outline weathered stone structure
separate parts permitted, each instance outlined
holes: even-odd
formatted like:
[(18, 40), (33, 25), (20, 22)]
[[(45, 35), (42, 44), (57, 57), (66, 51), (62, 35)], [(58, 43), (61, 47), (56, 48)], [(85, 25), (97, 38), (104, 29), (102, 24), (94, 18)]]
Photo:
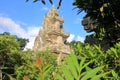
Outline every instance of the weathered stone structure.
[(89, 33), (90, 32), (95, 31), (97, 27), (97, 23), (96, 25), (97, 21), (98, 20), (91, 20), (90, 17), (87, 17), (83, 19), (82, 22), (83, 27), (84, 25), (84, 30)]
[(52, 9), (48, 12), (49, 13), (45, 15), (43, 21), (42, 25), (42, 29), (40, 29), (38, 34), (36, 38), (35, 37), (34, 47), (33, 45), (33, 50), (35, 53), (42, 50), (48, 50), (52, 52), (60, 54), (65, 55), (70, 53), (70, 49), (69, 46), (68, 46), (64, 44), (65, 40), (69, 37), (69, 33), (65, 33), (63, 29), (63, 25), (64, 19), (59, 17), (59, 14), (55, 7), (53, 5)]

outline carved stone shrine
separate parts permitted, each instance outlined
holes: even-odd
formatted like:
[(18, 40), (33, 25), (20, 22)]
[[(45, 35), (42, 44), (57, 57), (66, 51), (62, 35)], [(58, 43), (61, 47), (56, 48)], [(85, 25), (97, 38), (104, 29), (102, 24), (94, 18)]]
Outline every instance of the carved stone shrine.
[(68, 46), (65, 44), (64, 43), (69, 36), (69, 33), (64, 32), (63, 25), (64, 19), (59, 17), (59, 14), (57, 10), (53, 5), (52, 8), (48, 13), (48, 14), (45, 15), (42, 23), (42, 29), (40, 29), (38, 34), (36, 38), (35, 39), (33, 49), (34, 53), (39, 52), (37, 51), (48, 50), (54, 53), (65, 55), (70, 53), (70, 49), (69, 46)]

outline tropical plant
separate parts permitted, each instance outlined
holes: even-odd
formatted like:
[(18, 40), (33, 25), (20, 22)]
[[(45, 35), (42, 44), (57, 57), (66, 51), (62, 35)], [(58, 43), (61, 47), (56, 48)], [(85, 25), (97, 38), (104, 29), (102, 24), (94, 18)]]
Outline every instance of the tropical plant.
[[(16, 66), (15, 71), (16, 69), (16, 79), (18, 80), (22, 80), (23, 78), (27, 78), (31, 80), (49, 80), (54, 79), (53, 75), (55, 68), (56, 70), (57, 64), (56, 59), (56, 55), (54, 55), (54, 54), (47, 51), (42, 51), (37, 53), (36, 52), (36, 56), (33, 56), (33, 54), (29, 54), (30, 53), (25, 54), (26, 56), (24, 59), (27, 60), (24, 64), (20, 66)], [(28, 56), (29, 55), (29, 58)]]
[(119, 61), (120, 55), (120, 43), (118, 43), (113, 47), (112, 47), (105, 52), (104, 50), (103, 52), (99, 45), (98, 46), (96, 45), (90, 46), (92, 45), (86, 44), (82, 44), (78, 42), (77, 41), (77, 45), (74, 41), (75, 44), (73, 48), (73, 53), (74, 51), (80, 61), (82, 58), (86, 58), (86, 61), (92, 61), (90, 60), (94, 61), (90, 63), (89, 66), (89, 67), (93, 69), (100, 66), (104, 66), (103, 72), (107, 72), (106, 71), (110, 72), (107, 76), (106, 78), (112, 79), (116, 79), (119, 78), (120, 73), (119, 70), (120, 64), (119, 66), (120, 59)]
[(112, 47), (106, 52), (108, 55), (109, 61), (108, 65), (109, 69), (112, 69), (113, 70), (111, 76), (112, 74), (114, 78), (118, 79), (119, 78), (120, 80), (120, 75), (119, 77), (120, 73), (119, 69), (120, 65), (120, 43), (116, 43), (114, 47)]
[(88, 80), (89, 79), (94, 80), (98, 80), (105, 77), (108, 72), (102, 72), (102, 69), (105, 67), (103, 66), (97, 67), (92, 69), (89, 67), (90, 63), (94, 62), (91, 60), (86, 62), (87, 59), (84, 57), (85, 58), (81, 58), (81, 59), (79, 62), (77, 56), (74, 54), (69, 54), (71, 55), (67, 56), (65, 63), (62, 64), (60, 69), (62, 70), (63, 75), (61, 74), (57, 74), (57, 79), (60, 80)]
[(21, 79), (27, 78), (31, 80), (47, 80), (50, 78), (46, 77), (49, 75), (47, 75), (50, 70), (51, 70), (52, 66), (53, 65), (48, 64), (47, 66), (42, 66), (43, 62), (44, 63), (40, 57), (38, 60), (32, 63), (28, 63), (21, 66), (16, 69), (16, 73), (17, 75), (16, 79), (19, 80), (23, 80)]

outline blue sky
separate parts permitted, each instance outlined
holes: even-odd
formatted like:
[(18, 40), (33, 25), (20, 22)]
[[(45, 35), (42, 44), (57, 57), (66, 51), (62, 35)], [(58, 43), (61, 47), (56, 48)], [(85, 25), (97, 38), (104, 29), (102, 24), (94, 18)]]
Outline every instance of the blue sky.
[[(30, 43), (28, 43), (27, 47), (30, 48), (31, 48), (31, 45), (33, 45), (35, 36), (37, 35), (38, 31), (41, 27), (43, 18), (46, 13), (51, 9), (52, 5), (48, 2), (50, 0), (46, 0), (46, 5), (43, 5), (41, 2), (33, 3), (32, 0), (26, 3), (25, 0), (0, 0), (0, 33), (2, 33), (6, 31), (12, 33), (10, 34), (16, 35), (20, 37), (27, 38), (29, 39)], [(77, 14), (77, 9), (73, 10), (74, 6), (72, 4), (74, 0), (63, 0), (60, 9), (58, 10), (59, 12), (60, 17), (64, 17), (64, 22), (63, 26), (65, 31), (70, 33), (70, 38), (69, 36), (68, 41), (74, 40), (83, 41), (86, 35), (88, 35), (89, 34), (85, 32), (82, 25), (81, 26), (81, 21), (85, 14), (84, 12), (83, 12), (78, 15)], [(54, 5), (57, 6), (57, 4), (59, 0), (53, 0)]]

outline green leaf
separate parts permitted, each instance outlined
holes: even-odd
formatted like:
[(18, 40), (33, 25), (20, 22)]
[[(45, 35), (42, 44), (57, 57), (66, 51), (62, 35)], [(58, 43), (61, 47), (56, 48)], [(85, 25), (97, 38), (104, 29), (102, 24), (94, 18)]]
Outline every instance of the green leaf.
[(105, 55), (99, 46), (95, 45), (94, 45), (98, 52), (103, 56)]
[(47, 73), (51, 70), (52, 66), (50, 65), (49, 65), (45, 67), (43, 71), (44, 71), (43, 74), (43, 76), (47, 75)]
[(108, 7), (108, 3), (104, 3), (103, 6), (104, 7)]
[(83, 76), (81, 80), (86, 80), (95, 76), (96, 76), (96, 73), (100, 71), (103, 67), (98, 67), (96, 68), (91, 70), (86, 73), (85, 76)]
[(82, 58), (80, 63), (79, 70), (81, 73), (82, 67), (83, 66), (86, 59), (87, 58)]
[(3, 69), (15, 69), (12, 67), (0, 67), (1, 71)]
[(113, 69), (112, 72), (113, 77), (117, 78), (118, 76), (118, 75)]
[(75, 66), (78, 72), (79, 70), (79, 66), (78, 61), (76, 55), (72, 53), (71, 55), (70, 53), (71, 60), (72, 58), (73, 63)]
[(61, 67), (66, 79), (69, 80), (73, 80), (73, 78), (70, 71), (69, 72), (68, 68), (65, 68), (67, 67), (63, 64)]
[(87, 49), (90, 49), (90, 45), (86, 45), (85, 48), (85, 49), (89, 50)]
[(37, 78), (37, 80), (42, 80), (39, 78)]
[(10, 80), (17, 80), (14, 78), (9, 74), (2, 72), (4, 74), (8, 76)]
[(110, 73), (108, 72), (103, 72), (105, 73), (101, 73), (91, 78), (93, 79), (90, 80), (102, 80), (100, 78), (105, 76), (106, 75)]
[(117, 58), (119, 58), (119, 57), (115, 48), (114, 49), (113, 47), (109, 49), (114, 53)]
[(81, 68), (80, 66), (80, 71), (89, 65), (92, 61), (90, 61), (86, 63), (84, 61), (84, 64)]
[(92, 70), (93, 69), (88, 66), (87, 67), (86, 65), (85, 70), (88, 71)]
[[(74, 63), (72, 59), (68, 56), (67, 55), (66, 61), (68, 65), (68, 67), (75, 79), (77, 79), (77, 70), (73, 64)], [(78, 70), (78, 72), (79, 72), (79, 71)]]
[(118, 43), (116, 43), (115, 47), (120, 48), (120, 42)]
[(90, 50), (88, 50), (88, 54), (89, 52), (90, 57), (94, 57), (94, 53)]
[(58, 73), (57, 75), (57, 79), (62, 80), (64, 80), (63, 76), (62, 78)]

